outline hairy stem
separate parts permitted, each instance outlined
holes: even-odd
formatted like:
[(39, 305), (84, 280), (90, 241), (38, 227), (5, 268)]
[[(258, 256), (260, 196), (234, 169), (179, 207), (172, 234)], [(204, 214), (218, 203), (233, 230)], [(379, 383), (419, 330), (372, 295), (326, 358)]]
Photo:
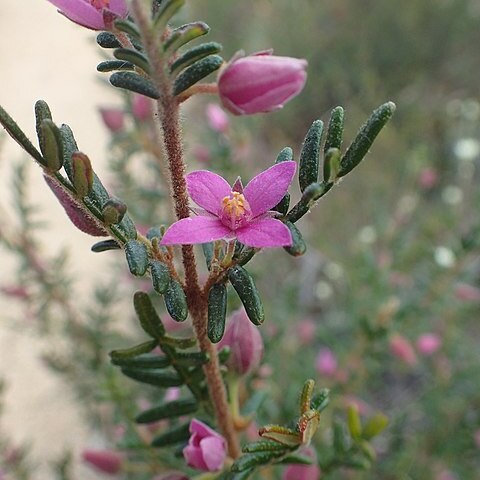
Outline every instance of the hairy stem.
[[(132, 12), (142, 35), (144, 46), (152, 67), (152, 79), (161, 95), (158, 101), (159, 116), (163, 132), (163, 142), (168, 161), (173, 202), (177, 219), (181, 219), (190, 217), (189, 201), (185, 178), (185, 163), (183, 157), (182, 136), (179, 115), (179, 102), (173, 95), (171, 82), (165, 70), (165, 60), (158, 40), (160, 32), (152, 32), (150, 18), (143, 5), (141, 0), (132, 0)], [(238, 457), (240, 452), (238, 441), (228, 406), (226, 390), (221, 375), (216, 348), (210, 342), (207, 335), (207, 305), (206, 297), (200, 288), (193, 246), (189, 245), (182, 245), (182, 255), (185, 277), (185, 290), (195, 332), (200, 348), (209, 355), (210, 360), (204, 368), (210, 395), (215, 408), (215, 412), (218, 425), (227, 441), (230, 456), (234, 458)]]

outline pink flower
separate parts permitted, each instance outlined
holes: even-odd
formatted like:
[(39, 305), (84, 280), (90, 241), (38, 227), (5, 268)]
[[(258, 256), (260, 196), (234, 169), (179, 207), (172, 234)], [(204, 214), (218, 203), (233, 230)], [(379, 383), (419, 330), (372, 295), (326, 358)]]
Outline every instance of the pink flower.
[(301, 320), (298, 324), (296, 328), (296, 332), (298, 337), (301, 344), (306, 345), (311, 344), (315, 338), (315, 334), (317, 327), (317, 323), (313, 319), (308, 318)]
[(417, 360), (415, 352), (410, 341), (403, 336), (399, 334), (395, 334), (390, 337), (389, 344), (390, 350), (393, 355), (401, 360), (408, 365), (412, 366), (416, 364)]
[(438, 173), (433, 167), (427, 167), (420, 171), (419, 179), (419, 183), (422, 188), (426, 190), (429, 190), (435, 186), (438, 182)]
[(248, 318), (243, 308), (236, 311), (232, 314), (226, 329), (224, 337), (218, 344), (219, 351), (224, 347), (228, 346), (231, 350), (227, 363), (228, 368), (240, 375), (244, 375), (249, 373), (258, 367), (263, 356), (264, 347), (262, 338), (258, 328), (254, 326)]
[(100, 113), (103, 121), (105, 125), (110, 131), (114, 133), (122, 131), (124, 127), (124, 114), (121, 109), (111, 108), (100, 108)]
[(143, 95), (139, 94), (134, 94), (132, 101), (132, 112), (134, 117), (139, 121), (147, 121), (151, 119), (153, 110), (153, 104), (151, 99)]
[(269, 52), (260, 52), (246, 57), (237, 55), (220, 71), (218, 78), (218, 89), (220, 98), (224, 107), (232, 113), (240, 115), (268, 112), (282, 108), (285, 103), (301, 92), (306, 80), (306, 71), (307, 61), (302, 59), (274, 56)]
[(317, 370), (320, 374), (325, 376), (330, 377), (334, 376), (337, 370), (337, 360), (333, 352), (328, 348), (321, 348), (317, 355), (315, 364)]
[(224, 133), (228, 130), (229, 124), (229, 120), (227, 115), (218, 105), (210, 102), (207, 106), (206, 111), (207, 119), (210, 127), (213, 130), (220, 133)]
[(47, 0), (59, 9), (59, 12), (74, 22), (80, 25), (93, 30), (105, 30), (111, 28), (114, 20), (118, 17), (125, 18), (128, 13), (128, 7), (125, 0)]
[(98, 470), (104, 473), (114, 475), (120, 473), (122, 466), (122, 456), (114, 451), (106, 450), (85, 450), (82, 455), (83, 461), (93, 466)]
[(480, 288), (470, 285), (466, 283), (460, 283), (455, 286), (454, 291), (456, 298), (462, 301), (469, 302), (476, 302), (480, 301)]
[(188, 191), (192, 199), (203, 209), (197, 216), (177, 221), (167, 230), (161, 241), (162, 245), (205, 243), (221, 239), (230, 240), (235, 238), (244, 244), (255, 248), (286, 246), (292, 245), (292, 238), (289, 230), (283, 222), (272, 217), (271, 209), (278, 204), (287, 191), (296, 169), (296, 164), (292, 161), (286, 161), (273, 166), (253, 178), (244, 189), (239, 177), (232, 187), (221, 176), (205, 170), (195, 171), (186, 176)]
[(188, 465), (200, 470), (213, 472), (221, 469), (224, 463), (226, 456), (226, 440), (219, 434), (200, 421), (192, 418), (190, 425), (190, 432), (191, 434), (188, 445), (183, 450), (183, 454)]
[(302, 464), (292, 465), (288, 466), (284, 471), (282, 478), (282, 480), (319, 480), (321, 477), (321, 473), (320, 469), (318, 465), (315, 451), (311, 448), (307, 448), (299, 453), (311, 458), (314, 462), (310, 465), (300, 465)]
[(428, 356), (436, 352), (440, 348), (442, 344), (442, 340), (437, 334), (433, 333), (426, 333), (421, 335), (417, 338), (416, 345), (419, 352), (424, 355)]

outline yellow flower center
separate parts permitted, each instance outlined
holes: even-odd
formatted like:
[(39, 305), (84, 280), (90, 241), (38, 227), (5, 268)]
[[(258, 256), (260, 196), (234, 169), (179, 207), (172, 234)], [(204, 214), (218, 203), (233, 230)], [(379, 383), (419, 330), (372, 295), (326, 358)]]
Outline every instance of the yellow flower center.
[(220, 217), (224, 224), (233, 229), (239, 228), (247, 223), (251, 216), (250, 206), (242, 193), (232, 191), (229, 196), (224, 197), (222, 200), (222, 207)]

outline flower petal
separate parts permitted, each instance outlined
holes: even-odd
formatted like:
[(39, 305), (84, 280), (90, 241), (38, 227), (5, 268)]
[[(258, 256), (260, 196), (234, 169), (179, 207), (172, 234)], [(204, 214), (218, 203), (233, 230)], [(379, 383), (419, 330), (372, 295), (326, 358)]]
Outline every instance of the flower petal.
[(244, 227), (235, 231), (237, 239), (242, 243), (248, 246), (257, 248), (270, 247), (291, 246), (293, 241), (291, 234), (287, 226), (279, 220), (268, 217), (267, 217), (254, 220)]
[(203, 439), (200, 443), (200, 447), (202, 451), (203, 455), (203, 459), (209, 471), (217, 471), (221, 469), (225, 460), (226, 456), (226, 447), (223, 438), (218, 438), (218, 433), (215, 437), (211, 436)]
[(192, 172), (186, 176), (187, 188), (190, 196), (196, 204), (213, 214), (218, 215), (222, 200), (225, 197), (230, 195), (231, 188), (227, 181), (222, 177), (216, 174), (206, 170), (201, 170)]
[(188, 244), (192, 244), (205, 243), (233, 236), (231, 230), (222, 224), (219, 219), (202, 216), (198, 216), (180, 220), (171, 225), (166, 232), (161, 241), (161, 245)]
[(296, 162), (292, 161), (285, 161), (277, 164), (262, 172), (251, 180), (246, 186), (243, 193), (249, 204), (254, 218), (266, 212), (274, 207), (279, 203), (286, 193), (295, 173), (296, 167)]
[(128, 5), (126, 1), (124, 0), (110, 0), (110, 5), (108, 9), (117, 15), (122, 18), (126, 17), (128, 13)]
[(207, 472), (208, 468), (203, 458), (202, 449), (198, 446), (193, 446), (189, 444), (183, 450), (183, 455), (188, 465), (192, 467), (196, 468)]
[(94, 7), (89, 2), (74, 0), (47, 0), (57, 7), (61, 13), (74, 22), (86, 27), (98, 30), (105, 28), (105, 26), (102, 13)]

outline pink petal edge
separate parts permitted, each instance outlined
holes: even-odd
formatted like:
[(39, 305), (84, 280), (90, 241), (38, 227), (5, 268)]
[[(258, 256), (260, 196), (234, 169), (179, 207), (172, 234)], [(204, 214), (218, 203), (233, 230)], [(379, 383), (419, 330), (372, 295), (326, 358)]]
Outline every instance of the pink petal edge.
[(218, 215), (221, 204), (223, 198), (230, 195), (231, 187), (224, 178), (207, 170), (200, 170), (189, 173), (186, 177), (187, 187), (189, 195), (195, 203), (209, 212)]
[(202, 450), (203, 455), (203, 459), (209, 471), (218, 471), (223, 465), (226, 456), (225, 443), (223, 439), (216, 436), (209, 436), (209, 437), (202, 439), (200, 443), (200, 447)]
[(171, 225), (167, 230), (161, 241), (161, 245), (192, 244), (205, 243), (226, 238), (231, 237), (231, 230), (223, 225), (218, 218), (214, 217), (197, 216), (180, 220)]

